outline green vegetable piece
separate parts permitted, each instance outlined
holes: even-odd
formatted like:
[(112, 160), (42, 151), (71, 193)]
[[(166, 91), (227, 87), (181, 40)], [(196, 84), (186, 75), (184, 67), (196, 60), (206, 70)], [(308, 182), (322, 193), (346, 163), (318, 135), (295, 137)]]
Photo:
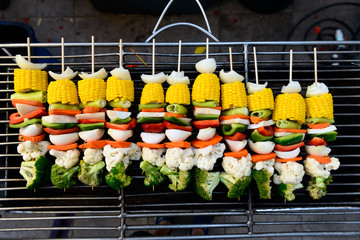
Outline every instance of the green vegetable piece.
[(271, 110), (255, 110), (257, 111), (253, 111), (251, 114), (252, 117), (259, 117), (263, 119), (265, 119), (271, 116), (272, 112)]
[(199, 107), (214, 108), (218, 106), (218, 103), (215, 101), (210, 101), (200, 102), (192, 101), (192, 104), (195, 106)]
[(233, 135), (237, 132), (239, 132), (241, 133), (246, 131), (247, 127), (245, 124), (237, 123), (234, 123), (232, 124), (223, 125), (222, 127), (222, 131), (224, 135)]
[(167, 176), (171, 182), (172, 183), (168, 185), (169, 189), (170, 189), (176, 192), (177, 191), (182, 191), (186, 189), (190, 183), (191, 176), (189, 171), (183, 171), (179, 170), (179, 172), (174, 171), (169, 168), (164, 164), (161, 168), (160, 171), (162, 174)]
[(158, 123), (163, 121), (163, 118), (159, 117), (141, 117), (137, 119), (137, 123)]
[(295, 185), (291, 184), (285, 184), (281, 183), (278, 187), (278, 191), (280, 196), (285, 198), (288, 201), (293, 201), (295, 198), (295, 196), (293, 192), (298, 189), (302, 188), (304, 186), (300, 183)]
[(105, 107), (107, 103), (105, 99), (98, 99), (100, 100), (89, 102), (88, 102), (84, 105), (87, 106), (98, 107), (103, 108)]
[(294, 133), (284, 136), (275, 138), (274, 141), (277, 144), (284, 145), (282, 146), (287, 146), (295, 144), (301, 142), (303, 139), (303, 134), (301, 133)]
[(319, 199), (325, 196), (327, 192), (327, 185), (329, 185), (333, 180), (332, 181), (332, 176), (330, 176), (326, 179), (322, 177), (311, 177), (310, 181), (308, 182), (308, 186), (306, 189), (309, 193), (310, 197), (314, 199)]
[(272, 174), (269, 172), (265, 170), (260, 170), (252, 169), (252, 177), (255, 181), (256, 182), (259, 193), (260, 199), (271, 199), (271, 188), (270, 184), (271, 182), (271, 178)]
[(146, 161), (142, 161), (140, 164), (140, 168), (142, 169), (145, 174), (144, 185), (148, 187), (150, 187), (158, 185), (165, 181), (166, 177), (160, 172), (160, 167), (155, 166)]
[(50, 174), (50, 162), (43, 156), (39, 156), (36, 160), (32, 161), (22, 161), (20, 169), (20, 173), (24, 178), (27, 182), (26, 187), (28, 189), (34, 189), (43, 185), (49, 180)]
[(199, 196), (206, 200), (212, 200), (212, 195), (213, 191), (219, 183), (220, 181), (220, 172), (209, 172), (205, 170), (201, 170), (197, 168), (195, 168), (194, 176), (195, 186), (194, 185), (195, 190)]
[(221, 114), (225, 116), (236, 115), (245, 115), (247, 116), (249, 112), (247, 108), (248, 107), (243, 107), (239, 108), (236, 108), (224, 111), (221, 112)]
[(42, 91), (34, 91), (36, 92), (22, 93), (15, 93), (11, 95), (11, 100), (16, 99), (20, 99), (29, 100), (38, 101), (44, 103), (46, 103), (46, 92)]
[(182, 105), (178, 104), (171, 104), (166, 107), (166, 111), (169, 112), (181, 114), (187, 114), (188, 112), (187, 108)]
[(56, 164), (54, 164), (51, 169), (51, 181), (54, 186), (59, 189), (65, 189), (70, 187), (76, 183), (76, 179), (75, 181), (74, 176), (78, 171), (80, 167), (77, 165), (69, 169), (67, 169)]
[(251, 181), (251, 177), (249, 176), (245, 176), (241, 178), (236, 178), (231, 175), (224, 172), (223, 171), (220, 175), (220, 180), (228, 189), (227, 197), (230, 198), (238, 198), (243, 195), (245, 191), (249, 185)]
[(97, 163), (93, 165), (91, 165), (81, 160), (79, 166), (80, 164), (80, 169), (78, 175), (78, 179), (83, 183), (86, 185), (90, 186), (95, 187), (99, 186), (102, 182), (102, 178), (101, 175), (105, 166), (105, 162), (104, 161), (100, 161)]
[(330, 123), (331, 124), (335, 123), (334, 119), (320, 118), (306, 118), (305, 123), (308, 124), (326, 123)]
[(9, 127), (12, 128), (22, 128), (32, 124), (39, 123), (41, 122), (41, 119), (34, 118), (30, 119), (25, 118), (23, 122), (16, 124), (9, 124)]
[(255, 129), (250, 136), (250, 138), (253, 142), (266, 141), (272, 140), (274, 136), (273, 135), (269, 136), (265, 136), (259, 133), (257, 129)]
[(105, 128), (105, 123), (91, 123), (87, 124), (81, 123), (77, 125), (81, 130), (82, 131), (87, 131), (97, 129), (101, 129)]
[(78, 124), (76, 123), (50, 123), (43, 119), (42, 118), (41, 122), (44, 127), (47, 127), (55, 129), (66, 129), (75, 127)]
[(278, 120), (277, 122), (276, 120), (276, 125), (278, 128), (295, 129), (300, 129), (301, 127), (301, 125), (296, 122), (285, 120)]
[(130, 122), (131, 121), (131, 117), (127, 117), (126, 119), (122, 119), (118, 118), (112, 120), (109, 122), (116, 124), (125, 124)]
[(153, 103), (151, 104), (139, 104), (138, 107), (139, 111), (143, 110), (141, 109), (152, 109), (161, 108), (165, 108), (167, 104), (165, 103), (155, 104), (157, 103)]
[(114, 108), (130, 108), (131, 106), (131, 102), (128, 100), (121, 100), (117, 102), (111, 101), (109, 102), (109, 106), (113, 107)]
[(168, 116), (164, 116), (164, 120), (165, 120), (172, 123), (183, 126), (190, 126), (191, 124), (173, 116), (169, 117)]
[(316, 134), (310, 134), (310, 137), (311, 139), (315, 137), (323, 138), (326, 142), (330, 142), (335, 141), (338, 134), (338, 132), (336, 131), (331, 131), (331, 132)]
[(194, 115), (195, 119), (200, 120), (208, 120), (219, 119), (219, 115), (213, 114), (197, 114), (199, 115)]
[(108, 185), (114, 189), (116, 190), (120, 190), (130, 185), (131, 183), (132, 178), (131, 177), (126, 175), (125, 170), (126, 172), (126, 168), (122, 162), (119, 163), (118, 163), (113, 167), (112, 167), (110, 171), (105, 177), (105, 179)]
[(73, 110), (79, 111), (81, 109), (77, 106), (79, 105), (70, 105), (58, 103), (53, 103), (55, 104), (50, 104), (49, 107), (49, 111), (53, 109), (58, 109)]

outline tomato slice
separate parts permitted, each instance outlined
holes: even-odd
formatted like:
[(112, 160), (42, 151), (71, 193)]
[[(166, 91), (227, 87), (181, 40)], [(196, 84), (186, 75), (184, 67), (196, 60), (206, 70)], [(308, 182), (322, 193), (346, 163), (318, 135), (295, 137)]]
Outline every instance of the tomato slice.
[(173, 117), (180, 118), (186, 118), (187, 117), (186, 114), (181, 114), (169, 112), (165, 112), (165, 116), (170, 117), (175, 116)]
[(322, 138), (318, 137), (314, 137), (314, 138), (310, 140), (307, 144), (309, 145), (318, 146), (323, 145), (327, 145), (326, 141)]
[(230, 136), (226, 135), (223, 137), (226, 139), (236, 141), (241, 141), (245, 139), (246, 137), (246, 135), (242, 133), (238, 132), (235, 133), (235, 134), (231, 136), (230, 134)]
[(106, 122), (105, 124), (106, 128), (109, 128), (119, 130), (130, 130), (134, 128), (135, 128), (136, 124), (136, 121), (133, 117), (130, 122), (126, 124), (113, 124), (109, 122)]
[(272, 127), (270, 126), (262, 126), (257, 129), (260, 134), (264, 136), (270, 136), (274, 135), (274, 131)]
[(141, 126), (143, 130), (143, 131), (151, 133), (160, 133), (164, 131), (165, 130), (165, 126), (164, 123), (147, 123), (149, 124), (144, 123), (146, 124), (141, 124)]
[(76, 132), (80, 129), (76, 126), (75, 127), (67, 129), (56, 129), (48, 128), (48, 127), (43, 129), (45, 132), (50, 134), (57, 135), (71, 133)]
[(192, 126), (182, 126), (168, 122), (169, 121), (164, 121), (164, 126), (168, 129), (176, 129), (186, 131), (192, 132), (193, 130)]
[(282, 151), (291, 151), (299, 147), (302, 147), (306, 144), (303, 142), (301, 142), (299, 143), (287, 146), (282, 145), (278, 144), (275, 145), (275, 150)]
[(218, 119), (214, 120), (205, 120), (195, 121), (193, 122), (195, 127), (199, 129), (208, 128), (208, 127), (215, 128), (220, 126), (220, 123)]
[(29, 119), (36, 118), (41, 118), (43, 116), (47, 115), (47, 112), (42, 108), (38, 108), (38, 109), (32, 112), (20, 117), (19, 114), (20, 113), (14, 113), (9, 116), (10, 122), (8, 123), (13, 124), (17, 124), (23, 122), (25, 118)]
[(237, 114), (236, 115), (222, 116), (220, 116), (220, 121), (228, 120), (233, 119), (239, 118), (244, 119), (250, 119), (250, 117), (245, 115)]
[(311, 129), (322, 129), (327, 127), (331, 124), (329, 123), (320, 123), (316, 124), (308, 124), (308, 127)]
[(105, 123), (106, 121), (107, 120), (99, 119), (79, 119), (78, 122), (86, 124), (89, 123), (103, 123), (101, 122)]

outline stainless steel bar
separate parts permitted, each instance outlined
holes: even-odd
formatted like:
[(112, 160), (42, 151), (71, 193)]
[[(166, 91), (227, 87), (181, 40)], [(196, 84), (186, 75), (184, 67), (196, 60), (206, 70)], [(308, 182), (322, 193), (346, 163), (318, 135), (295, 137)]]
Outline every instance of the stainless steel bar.
[(62, 230), (117, 230), (117, 228), (115, 227), (103, 227), (94, 226), (90, 227), (47, 227), (29, 228), (25, 228), (1, 229), (0, 227), (0, 232), (10, 232), (15, 230), (18, 231), (43, 231)]
[(70, 219), (74, 220), (75, 219), (117, 219), (118, 217), (119, 216), (114, 216), (108, 215), (110, 216), (95, 215), (92, 215), (88, 216), (67, 216), (61, 217), (57, 216), (47, 217), (22, 217), (14, 218), (0, 218), (0, 222), (3, 221), (34, 221), (51, 220)]
[(244, 224), (229, 223), (225, 223), (227, 224), (187, 224), (167, 225), (140, 225), (132, 226), (130, 225), (126, 226), (126, 229), (131, 230), (147, 230), (166, 229), (183, 229), (202, 228), (228, 228), (243, 227), (247, 227), (247, 224), (243, 223)]

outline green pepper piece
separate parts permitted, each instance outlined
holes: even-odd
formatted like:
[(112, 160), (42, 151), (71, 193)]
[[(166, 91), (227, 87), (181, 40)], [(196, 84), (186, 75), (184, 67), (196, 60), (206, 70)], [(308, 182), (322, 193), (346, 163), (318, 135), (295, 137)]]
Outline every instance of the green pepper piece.
[(326, 123), (330, 123), (331, 124), (335, 123), (334, 119), (320, 118), (306, 118), (306, 119), (305, 123), (308, 124)]
[(255, 129), (250, 136), (250, 138), (253, 142), (266, 141), (272, 140), (274, 136), (273, 135), (269, 136), (265, 136), (259, 133), (257, 129)]
[(318, 134), (310, 134), (310, 137), (311, 139), (315, 137), (323, 138), (326, 142), (331, 142), (336, 140), (336, 136), (338, 135), (337, 131), (332, 131), (330, 132)]
[(105, 128), (105, 123), (91, 123), (87, 124), (81, 123), (77, 125), (82, 131), (85, 131), (97, 129), (101, 129)]
[(114, 108), (130, 108), (131, 106), (131, 102), (128, 100), (121, 100), (117, 102), (111, 101), (109, 102), (109, 106), (113, 107)]
[(225, 116), (236, 115), (245, 115), (247, 116), (249, 112), (247, 108), (248, 107), (243, 107), (239, 108), (236, 108), (224, 111), (223, 110), (221, 114)]
[(78, 124), (76, 123), (50, 123), (43, 119), (41, 121), (43, 126), (46, 127), (52, 128), (55, 129), (66, 129), (74, 127)]
[(219, 119), (219, 115), (215, 114), (197, 114), (199, 115), (194, 115), (195, 119), (200, 120), (208, 120)]
[(232, 123), (234, 124), (230, 124), (224, 125), (222, 127), (222, 131), (224, 135), (233, 135), (237, 132), (245, 132), (247, 128), (248, 127), (244, 124), (238, 123)]
[(81, 109), (77, 106), (79, 105), (70, 105), (58, 103), (53, 103), (55, 104), (50, 104), (49, 106), (49, 110), (55, 109), (59, 109), (74, 110), (78, 111)]
[(276, 125), (278, 128), (295, 129), (300, 129), (301, 127), (301, 125), (295, 122), (286, 120), (278, 120), (277, 122), (276, 120)]
[(117, 118), (110, 121), (111, 123), (120, 124), (125, 124), (130, 122), (131, 121), (131, 117), (126, 117), (128, 118), (124, 119)]
[(271, 117), (269, 116), (273, 113), (272, 112), (271, 110), (267, 110), (263, 109), (265, 110), (257, 110), (252, 112), (251, 115), (253, 117), (260, 117), (261, 119), (265, 119), (269, 117)]
[(98, 99), (100, 100), (89, 102), (88, 101), (85, 105), (85, 107), (88, 106), (98, 107), (103, 108), (105, 107), (107, 103), (105, 99)]
[(137, 119), (137, 123), (155, 123), (162, 122), (163, 120), (163, 118), (157, 117), (141, 117)]
[(200, 102), (192, 101), (192, 103), (194, 106), (201, 107), (213, 108), (218, 106), (218, 103), (215, 101), (210, 101)]
[(23, 122), (16, 124), (9, 124), (9, 127), (12, 128), (20, 128), (25, 127), (32, 124), (39, 123), (41, 122), (41, 119), (34, 118), (30, 119), (25, 118)]
[(157, 103), (154, 103), (150, 104), (139, 104), (138, 107), (139, 111), (143, 110), (141, 109), (151, 109), (162, 108), (166, 107), (167, 104), (166, 103), (162, 103), (156, 104)]
[(187, 114), (188, 112), (187, 108), (179, 104), (171, 104), (166, 107), (166, 111), (169, 112), (181, 114)]
[(284, 136), (275, 138), (274, 141), (277, 145), (278, 144), (286, 146), (292, 145), (297, 143), (301, 142), (303, 138), (303, 134), (301, 133), (294, 133)]
[(190, 126), (191, 124), (180, 119), (173, 116), (170, 117), (164, 116), (164, 120), (165, 120), (172, 123), (183, 126)]
[(37, 101), (45, 103), (46, 101), (46, 92), (42, 91), (34, 91), (36, 92), (24, 93), (15, 93), (11, 95), (11, 100), (15, 99), (19, 99), (30, 100)]

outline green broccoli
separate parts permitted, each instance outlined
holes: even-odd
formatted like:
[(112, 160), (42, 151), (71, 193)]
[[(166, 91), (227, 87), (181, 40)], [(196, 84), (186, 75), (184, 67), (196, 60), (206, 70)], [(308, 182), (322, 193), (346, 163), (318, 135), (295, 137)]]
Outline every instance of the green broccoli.
[(327, 192), (327, 185), (331, 183), (333, 180), (332, 181), (332, 176), (330, 176), (326, 179), (322, 177), (311, 177), (310, 181), (308, 182), (308, 186), (306, 190), (309, 191), (309, 195), (314, 199), (319, 199), (325, 196)]
[(233, 176), (224, 172), (223, 171), (220, 175), (220, 180), (229, 190), (227, 196), (229, 198), (238, 198), (243, 195), (245, 191), (249, 185), (251, 181), (251, 176), (245, 176), (241, 178), (236, 178)]
[(295, 196), (293, 192), (294, 191), (298, 189), (303, 188), (303, 185), (300, 183), (295, 185), (291, 184), (285, 184), (281, 183), (278, 187), (278, 189), (280, 196), (284, 197), (287, 201), (293, 201), (295, 198)]
[(100, 161), (97, 163), (93, 165), (88, 164), (82, 160), (80, 162), (80, 169), (78, 175), (78, 179), (83, 183), (90, 186), (94, 187), (99, 186), (102, 182), (101, 174), (105, 165), (104, 161)]
[(176, 191), (180, 191), (185, 190), (188, 186), (190, 182), (191, 176), (189, 171), (183, 171), (179, 170), (179, 172), (174, 171), (169, 168), (165, 165), (164, 164), (160, 170), (160, 171), (162, 174), (168, 176), (168, 177), (171, 182), (168, 187), (172, 190), (176, 192)]
[(166, 177), (160, 173), (160, 167), (157, 167), (153, 165), (146, 161), (143, 161), (140, 163), (140, 167), (145, 173), (144, 185), (148, 187), (149, 187), (161, 184), (164, 180), (165, 182)]
[(50, 162), (43, 156), (39, 156), (36, 160), (32, 161), (23, 161), (21, 164), (20, 170), (20, 174), (24, 177), (27, 182), (26, 187), (28, 189), (34, 189), (46, 183), (50, 176)]
[(65, 189), (70, 187), (76, 183), (76, 181), (73, 177), (78, 171), (80, 167), (77, 165), (69, 169), (67, 169), (56, 164), (54, 164), (51, 169), (51, 181), (54, 186), (60, 189)]
[(212, 193), (213, 191), (219, 183), (220, 181), (220, 172), (209, 172), (205, 170), (201, 170), (197, 168), (195, 168), (194, 176), (195, 184), (195, 190), (198, 194), (200, 196), (206, 200), (212, 200)]
[(271, 180), (271, 173), (265, 170), (260, 170), (252, 169), (252, 177), (255, 181), (257, 185), (259, 193), (260, 198), (263, 199), (271, 199), (271, 188), (270, 184)]
[(119, 162), (121, 163), (117, 163), (114, 167), (112, 167), (110, 171), (105, 177), (105, 179), (108, 185), (114, 189), (119, 190), (130, 185), (131, 183), (132, 178), (131, 177), (126, 175), (125, 170), (126, 172), (126, 168), (122, 162)]

